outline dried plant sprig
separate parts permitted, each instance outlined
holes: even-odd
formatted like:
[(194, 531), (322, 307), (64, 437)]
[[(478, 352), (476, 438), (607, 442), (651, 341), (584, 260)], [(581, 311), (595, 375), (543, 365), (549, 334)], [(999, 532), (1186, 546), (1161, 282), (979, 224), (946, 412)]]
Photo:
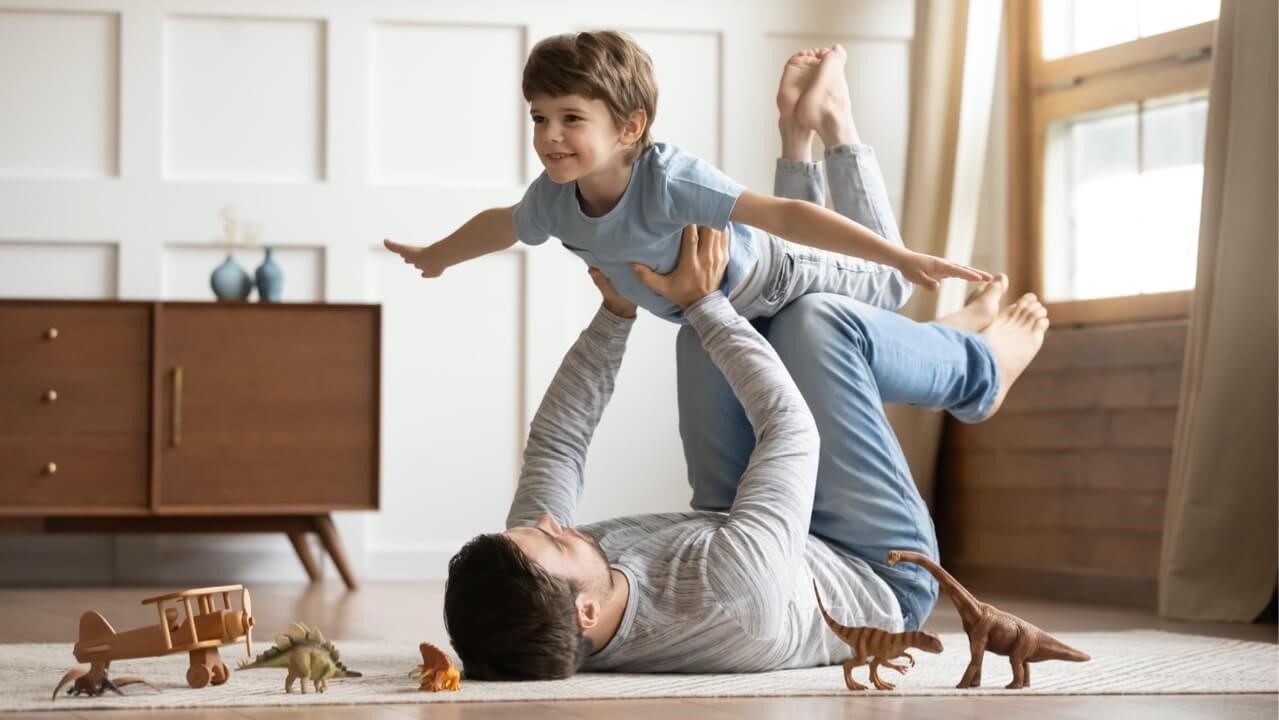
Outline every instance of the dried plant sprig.
[(220, 214), (223, 220), (223, 241), (228, 255), (232, 254), (240, 228), (240, 220), (234, 206), (227, 205), (222, 208)]

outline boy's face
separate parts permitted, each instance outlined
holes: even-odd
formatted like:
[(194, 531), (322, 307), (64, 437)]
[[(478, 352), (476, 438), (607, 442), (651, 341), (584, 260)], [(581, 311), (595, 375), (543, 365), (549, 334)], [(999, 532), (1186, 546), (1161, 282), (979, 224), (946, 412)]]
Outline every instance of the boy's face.
[(603, 169), (619, 165), (628, 146), (622, 142), (623, 130), (617, 127), (604, 101), (573, 95), (559, 96), (537, 95), (530, 100), (530, 113), (534, 126), (533, 145), (551, 180), (560, 184), (579, 180)]

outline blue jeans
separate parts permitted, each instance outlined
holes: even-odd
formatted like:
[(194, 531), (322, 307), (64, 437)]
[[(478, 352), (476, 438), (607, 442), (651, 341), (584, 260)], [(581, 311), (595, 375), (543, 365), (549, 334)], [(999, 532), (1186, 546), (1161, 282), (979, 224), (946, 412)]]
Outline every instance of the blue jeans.
[[(987, 414), (998, 391), (998, 367), (983, 337), (933, 323), (920, 323), (848, 296), (811, 293), (795, 300), (772, 317), (754, 320), (754, 324), (776, 349), (810, 408), (821, 435), (821, 451), (810, 533), (838, 550), (866, 561), (898, 596), (907, 630), (920, 627), (936, 602), (938, 587), (933, 577), (917, 565), (886, 566), (887, 550), (907, 548), (938, 559), (935, 529), (883, 409), (883, 403), (901, 403), (946, 410), (962, 421), (975, 422)], [(691, 504), (697, 510), (728, 511), (755, 444), (752, 429), (737, 399), (690, 327), (683, 327), (677, 338), (678, 391), (681, 435), (693, 493)], [(873, 207), (886, 198), (840, 198), (840, 193), (861, 193), (882, 183), (834, 185), (836, 210)], [(873, 217), (851, 217), (886, 237), (890, 237)]]

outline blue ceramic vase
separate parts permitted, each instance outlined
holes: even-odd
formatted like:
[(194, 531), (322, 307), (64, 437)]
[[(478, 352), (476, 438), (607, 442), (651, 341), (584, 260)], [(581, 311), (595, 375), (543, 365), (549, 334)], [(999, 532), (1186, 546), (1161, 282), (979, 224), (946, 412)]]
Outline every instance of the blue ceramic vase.
[(255, 274), (259, 297), (259, 301), (274, 303), (281, 301), (283, 285), (283, 272), (279, 265), (274, 261), (272, 254), (272, 248), (268, 247), (265, 250), (265, 257), (262, 263), (256, 270)]
[(243, 301), (247, 299), (253, 288), (253, 280), (243, 268), (228, 254), (224, 261), (213, 271), (210, 279), (212, 290), (219, 301)]

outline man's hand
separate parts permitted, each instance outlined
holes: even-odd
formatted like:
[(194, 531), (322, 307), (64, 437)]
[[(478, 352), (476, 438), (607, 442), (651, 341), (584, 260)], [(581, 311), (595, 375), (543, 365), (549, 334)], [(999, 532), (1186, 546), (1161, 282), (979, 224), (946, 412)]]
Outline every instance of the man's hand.
[(617, 292), (606, 275), (596, 267), (588, 267), (588, 272), (592, 280), (603, 297), (603, 304), (608, 311), (617, 316), (628, 319), (636, 317), (636, 304), (628, 300)]
[(905, 250), (901, 260), (894, 264), (908, 280), (924, 288), (934, 291), (940, 289), (940, 280), (946, 278), (956, 278), (973, 281), (989, 281), (994, 277), (989, 273), (933, 256), (912, 251)]
[(435, 278), (441, 275), (447, 266), (436, 258), (430, 246), (420, 247), (405, 245), (384, 238), (384, 246), (401, 257), (406, 264), (412, 265), (420, 271), (423, 278)]
[(633, 264), (632, 268), (640, 280), (652, 290), (685, 309), (720, 288), (728, 259), (728, 237), (726, 232), (703, 226), (685, 226), (682, 236), (680, 254), (675, 267), (666, 275), (659, 275), (645, 265)]

